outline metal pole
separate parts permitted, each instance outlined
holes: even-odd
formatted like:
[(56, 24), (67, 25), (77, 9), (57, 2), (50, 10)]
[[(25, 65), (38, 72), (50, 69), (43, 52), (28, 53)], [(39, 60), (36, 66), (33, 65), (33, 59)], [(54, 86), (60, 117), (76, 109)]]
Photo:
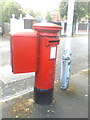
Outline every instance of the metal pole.
[(72, 35), (73, 22), (74, 8), (74, 4), (75, 0), (68, 0), (68, 10), (67, 14), (68, 12), (67, 19), (67, 32), (66, 33), (67, 37), (71, 37)]
[(74, 1), (76, 0), (68, 0), (68, 10), (67, 14), (68, 12), (67, 20), (67, 24), (66, 39), (65, 47), (64, 51), (61, 64), (61, 78), (60, 87), (63, 91), (64, 90), (68, 89), (70, 74), (70, 70), (71, 56), (71, 40), (73, 25), (73, 21), (74, 7)]

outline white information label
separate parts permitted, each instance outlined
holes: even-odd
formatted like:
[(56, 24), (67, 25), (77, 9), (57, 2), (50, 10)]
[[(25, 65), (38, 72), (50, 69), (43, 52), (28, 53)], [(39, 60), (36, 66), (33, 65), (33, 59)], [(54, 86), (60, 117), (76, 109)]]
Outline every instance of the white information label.
[(52, 59), (56, 58), (56, 47), (51, 47), (50, 52), (50, 59)]

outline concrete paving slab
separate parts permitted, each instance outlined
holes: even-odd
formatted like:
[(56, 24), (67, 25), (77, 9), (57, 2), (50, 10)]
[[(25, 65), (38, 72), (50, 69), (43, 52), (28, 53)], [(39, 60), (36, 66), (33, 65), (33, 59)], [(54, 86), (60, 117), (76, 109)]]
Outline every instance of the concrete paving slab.
[(0, 86), (2, 90), (1, 93), (0, 97), (0, 101), (4, 101), (9, 100), (16, 97), (29, 92), (31, 91), (33, 86), (34, 86), (34, 83), (35, 77), (31, 76), (33, 77), (29, 77), (24, 79), (18, 80), (10, 83), (4, 84), (0, 79), (0, 85), (2, 86)]
[(70, 88), (66, 91), (64, 91), (60, 90), (60, 85), (59, 81), (56, 82), (54, 86), (54, 98), (52, 104), (48, 105), (39, 105), (35, 103), (34, 104), (33, 96), (33, 92), (29, 93), (25, 95), (9, 101), (2, 103), (2, 114), (3, 118), (88, 118), (88, 85), (87, 72), (80, 71), (80, 72), (71, 77), (71, 81), (69, 87)]
[(33, 76), (35, 76), (35, 72), (29, 73), (17, 74), (13, 74), (12, 71), (11, 65), (5, 65), (7, 66), (0, 67), (0, 77), (1, 81), (5, 84), (10, 83), (24, 79), (28, 78), (29, 76), (29, 78)]

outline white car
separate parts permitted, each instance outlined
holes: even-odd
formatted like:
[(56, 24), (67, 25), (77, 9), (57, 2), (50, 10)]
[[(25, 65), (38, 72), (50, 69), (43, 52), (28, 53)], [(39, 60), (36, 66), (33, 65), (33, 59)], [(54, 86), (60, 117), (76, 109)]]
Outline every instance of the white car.
[(0, 25), (0, 34), (2, 34), (2, 27)]

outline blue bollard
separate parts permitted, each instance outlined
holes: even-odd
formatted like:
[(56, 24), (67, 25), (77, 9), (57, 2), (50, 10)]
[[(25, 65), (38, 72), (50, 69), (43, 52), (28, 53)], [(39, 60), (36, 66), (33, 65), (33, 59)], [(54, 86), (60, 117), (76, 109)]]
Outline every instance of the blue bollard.
[(63, 90), (67, 90), (68, 88), (70, 75), (70, 70), (71, 56), (71, 51), (67, 50), (64, 50), (64, 51), (61, 64), (61, 75), (60, 88)]

